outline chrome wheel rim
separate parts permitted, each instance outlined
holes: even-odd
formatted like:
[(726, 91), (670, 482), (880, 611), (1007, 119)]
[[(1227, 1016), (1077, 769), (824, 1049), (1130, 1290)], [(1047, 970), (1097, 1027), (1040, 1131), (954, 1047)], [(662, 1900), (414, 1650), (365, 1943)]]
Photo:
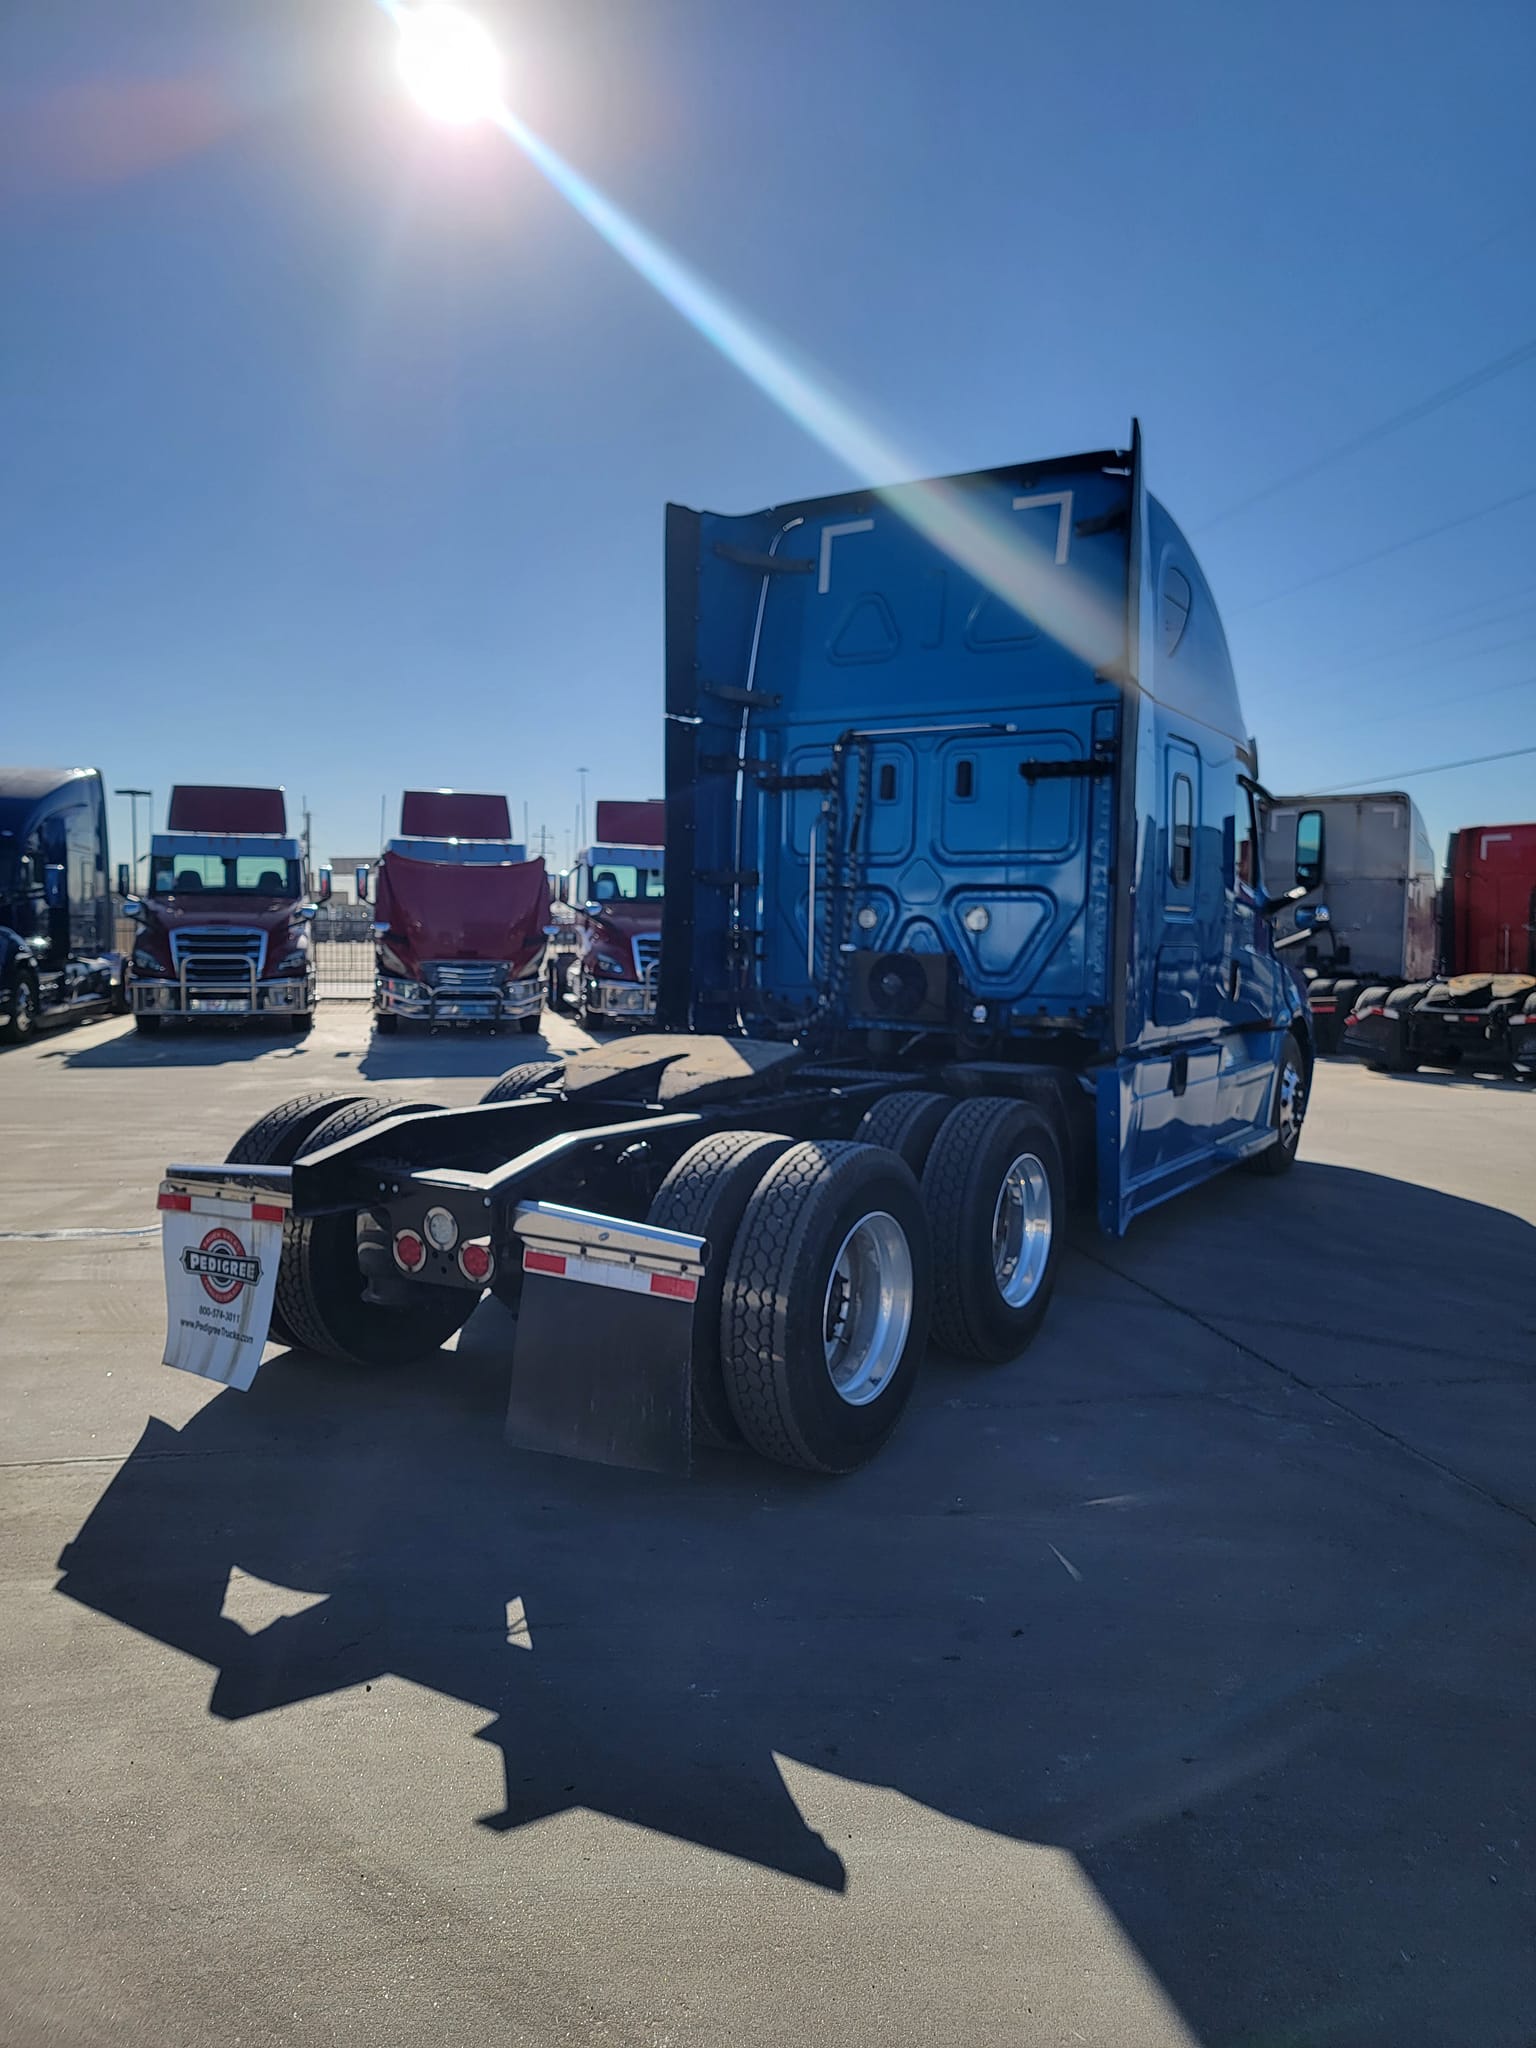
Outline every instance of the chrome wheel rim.
[(992, 1228), (992, 1254), (994, 1278), (1003, 1300), (1011, 1308), (1025, 1307), (1038, 1291), (1048, 1264), (1054, 1230), (1050, 1182), (1038, 1156), (1027, 1153), (1016, 1156), (1003, 1178), (995, 1204)]
[(850, 1406), (864, 1406), (875, 1400), (887, 1386), (904, 1352), (912, 1320), (913, 1260), (905, 1233), (895, 1218), (883, 1211), (864, 1215), (848, 1231), (834, 1260), (824, 1296), (822, 1326), (827, 1371), (836, 1394)]
[(1300, 1069), (1294, 1059), (1286, 1058), (1281, 1071), (1277, 1109), (1277, 1126), (1281, 1143), (1288, 1150), (1294, 1150), (1298, 1142), (1305, 1109), (1305, 1087)]

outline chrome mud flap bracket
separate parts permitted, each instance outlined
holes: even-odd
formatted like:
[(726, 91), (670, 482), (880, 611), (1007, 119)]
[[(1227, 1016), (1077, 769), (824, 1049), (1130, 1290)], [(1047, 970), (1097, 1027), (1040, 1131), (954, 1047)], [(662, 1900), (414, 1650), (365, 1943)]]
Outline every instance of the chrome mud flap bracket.
[(513, 1224), (522, 1277), (505, 1438), (514, 1447), (637, 1469), (686, 1474), (691, 1464), (691, 1386), (693, 1325), (707, 1244), (700, 1238), (548, 1203), (520, 1203)]

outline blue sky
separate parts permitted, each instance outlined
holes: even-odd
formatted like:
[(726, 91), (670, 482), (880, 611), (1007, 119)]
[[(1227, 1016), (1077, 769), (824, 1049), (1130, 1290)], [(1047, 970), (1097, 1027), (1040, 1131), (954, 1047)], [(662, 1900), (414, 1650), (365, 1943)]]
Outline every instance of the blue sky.
[[(201, 780), (279, 781), (311, 802), (317, 854), (369, 850), (407, 782), (505, 789), (563, 860), (584, 764), (592, 796), (659, 792), (663, 502), (739, 510), (861, 482), (708, 346), (586, 226), (503, 134), (429, 126), (394, 79), (391, 23), (367, 0), (53, 0), (0, 17), (0, 388), (6, 457), (0, 526), (0, 671), (6, 759), (94, 761), (119, 785)], [(1152, 485), (1193, 537), (1224, 614), (1265, 779), (1276, 789), (1376, 781), (1416, 767), (1536, 742), (1536, 356), (1231, 518), (1225, 509), (1536, 338), (1536, 10), (1525, 4), (1061, 5), (784, 0), (765, 10), (702, 0), (543, 0), (480, 8), (508, 53), (510, 102), (533, 129), (747, 311), (793, 343), (922, 474), (1121, 443), (1141, 416)], [(1439, 848), (1454, 824), (1536, 817), (1536, 756), (1412, 781)]]

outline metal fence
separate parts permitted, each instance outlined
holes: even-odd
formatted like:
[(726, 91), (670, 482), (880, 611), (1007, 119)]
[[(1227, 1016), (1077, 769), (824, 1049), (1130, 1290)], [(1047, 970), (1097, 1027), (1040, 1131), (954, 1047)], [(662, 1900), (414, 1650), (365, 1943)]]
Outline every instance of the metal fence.
[(373, 929), (373, 911), (370, 905), (332, 902), (320, 907), (311, 927), (316, 972), (317, 996), (319, 1000), (370, 1000), (373, 992), (375, 959)]

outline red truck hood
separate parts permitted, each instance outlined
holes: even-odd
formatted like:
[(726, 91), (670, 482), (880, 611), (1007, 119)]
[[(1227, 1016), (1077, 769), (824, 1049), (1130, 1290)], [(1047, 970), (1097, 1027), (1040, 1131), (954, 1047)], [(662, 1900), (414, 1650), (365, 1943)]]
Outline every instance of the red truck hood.
[(261, 930), (268, 935), (268, 962), (287, 949), (290, 938), (304, 929), (304, 921), (296, 917), (297, 904), (292, 899), (256, 896), (233, 899), (212, 893), (157, 896), (144, 899), (145, 916), (136, 942), (162, 957), (167, 967), (171, 966), (168, 941), (170, 933), (181, 928)]
[(587, 935), (587, 947), (592, 950), (604, 950), (625, 969), (626, 975), (634, 974), (633, 939), (644, 935), (659, 934), (662, 922), (661, 903), (605, 903), (599, 912), (581, 912), (580, 921)]
[(508, 962), (515, 971), (534, 963), (544, 947), (550, 900), (547, 874), (542, 862), (478, 865), (419, 861), (392, 852), (385, 855), (378, 870), (377, 913), (379, 923), (388, 925), (387, 947), (413, 972), (427, 961), (459, 960)]
[(661, 931), (662, 908), (659, 903), (612, 902), (603, 904), (598, 913), (588, 913), (588, 921), (595, 932), (608, 931), (625, 938)]

